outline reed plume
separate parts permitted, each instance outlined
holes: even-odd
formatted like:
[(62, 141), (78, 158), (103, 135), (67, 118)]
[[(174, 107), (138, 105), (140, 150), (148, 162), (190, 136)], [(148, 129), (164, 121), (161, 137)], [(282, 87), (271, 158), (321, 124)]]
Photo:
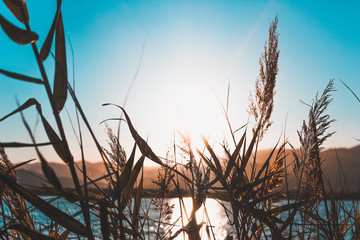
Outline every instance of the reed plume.
[[(250, 95), (249, 113), (254, 119), (258, 126), (260, 124), (259, 138), (261, 139), (266, 131), (271, 126), (272, 122), (270, 119), (274, 106), (274, 97), (275, 93), (276, 78), (278, 71), (278, 60), (280, 51), (278, 49), (278, 38), (279, 34), (277, 32), (278, 17), (276, 16), (274, 20), (270, 23), (268, 40), (265, 44), (264, 48), (264, 52), (260, 58), (259, 63), (260, 69), (258, 78), (256, 79), (255, 88), (255, 96)], [(253, 129), (254, 133), (257, 128), (256, 125)]]
[[(5, 185), (4, 183), (0, 182), (0, 192), (1, 196), (5, 203), (9, 208), (11, 212), (15, 217), (18, 222), (23, 225), (30, 229), (34, 229), (34, 223), (29, 213), (26, 202), (23, 197), (18, 194)], [(12, 163), (8, 158), (3, 147), (0, 147), (0, 174), (7, 176), (11, 181), (18, 182), (18, 178), (16, 172)], [(14, 230), (12, 232), (13, 237), (20, 238), (22, 232), (18, 232)], [(14, 224), (13, 222), (10, 224)]]

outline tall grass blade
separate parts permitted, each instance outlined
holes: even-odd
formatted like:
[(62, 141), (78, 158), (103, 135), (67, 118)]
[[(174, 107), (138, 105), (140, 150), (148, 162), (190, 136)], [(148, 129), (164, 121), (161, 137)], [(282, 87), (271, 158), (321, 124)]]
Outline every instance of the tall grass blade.
[(208, 142), (205, 138), (205, 137), (202, 136), (202, 139), (213, 160), (214, 160), (215, 165), (217, 169), (218, 174), (219, 174), (221, 178), (223, 174), (222, 171), (222, 167), (219, 160), (218, 159), (218, 158), (213, 150), (210, 146)]
[(238, 157), (240, 150), (243, 145), (246, 135), (246, 130), (243, 135), (237, 145), (236, 148), (232, 154), (227, 165), (224, 176), (225, 176), (226, 179), (230, 173), (230, 172), (233, 168), (236, 162), (236, 160)]
[(341, 80), (341, 81), (349, 91), (353, 94), (356, 99), (360, 102), (360, 99), (359, 98), (355, 93), (346, 83)]
[(55, 172), (42, 155), (38, 149), (36, 149), (38, 155), (41, 162), (41, 164), (42, 170), (44, 174), (47, 179), (53, 186), (59, 190), (63, 189), (58, 178), (57, 177)]
[(24, 23), (29, 23), (29, 15), (27, 6), (25, 0), (3, 0), (3, 1), (11, 12), (21, 23), (26, 24)]
[(68, 155), (65, 154), (65, 151), (64, 146), (60, 138), (48, 122), (43, 116), (41, 113), (41, 119), (46, 133), (54, 149), (60, 158), (68, 165), (70, 161), (72, 162), (73, 160), (73, 158), (70, 153), (70, 158), (69, 160)]
[(24, 234), (30, 238), (30, 239), (47, 240), (56, 240), (56, 239), (45, 235), (41, 233), (31, 229), (21, 224), (14, 224), (9, 226), (8, 225), (8, 229), (10, 229), (18, 231)]
[(9, 77), (12, 78), (19, 80), (26, 81), (24, 82), (29, 82), (39, 84), (43, 84), (43, 81), (40, 79), (34, 78), (24, 75), (12, 72), (7, 71), (0, 69), (0, 73)]
[(146, 156), (142, 155), (135, 165), (127, 182), (123, 193), (122, 206), (121, 206), (123, 211), (125, 207), (126, 206), (130, 199), (139, 173), (143, 166), (143, 164), (145, 157)]
[[(143, 171), (141, 177), (141, 178), (136, 190), (135, 197), (134, 209), (133, 210), (132, 223), (135, 232), (138, 232), (139, 228), (139, 219), (138, 221), (139, 216), (137, 215), (139, 215), (141, 200), (143, 189)], [(133, 235), (134, 239), (136, 240), (136, 235)]]
[(344, 221), (340, 230), (340, 232), (344, 237), (347, 231), (348, 222), (351, 216), (348, 216)]
[[(35, 147), (35, 149), (39, 158), (41, 162), (41, 164), (42, 170), (48, 181), (55, 187), (60, 190), (61, 190), (61, 186), (60, 182), (57, 177), (53, 169), (49, 166), (47, 162), (40, 152), (36, 146)], [(34, 145), (37, 145), (36, 144), (35, 139), (27, 122), (26, 121), (24, 116), (22, 112), (20, 112), (23, 123), (29, 134)]]
[(68, 230), (64, 230), (66, 231), (62, 232), (58, 238), (58, 240), (64, 240), (68, 239), (68, 235), (69, 236), (71, 232)]
[(9, 179), (3, 174), (0, 173), (0, 180), (5, 183), (8, 187), (20, 195), (26, 200), (43, 213), (47, 216), (54, 221), (72, 232), (79, 234), (83, 236), (87, 236), (87, 234), (85, 226), (70, 216), (48, 203), (46, 201), (27, 190), (15, 182)]
[(132, 136), (136, 142), (142, 154), (143, 154), (150, 159), (156, 163), (161, 164), (159, 165), (164, 165), (162, 162), (156, 155), (149, 146), (144, 139), (142, 139), (135, 129), (131, 122), (130, 118), (125, 110), (125, 109), (118, 105), (106, 103), (107, 104), (103, 104), (103, 106), (112, 105), (118, 107), (123, 111), (130, 130)]
[(56, 12), (55, 16), (50, 29), (46, 38), (43, 45), (42, 46), (40, 52), (40, 58), (42, 62), (46, 60), (50, 52), (53, 41), (55, 30), (57, 27), (59, 21), (60, 15), (60, 8), (58, 8)]
[(34, 161), (36, 159), (31, 159), (26, 161), (15, 165), (7, 171), (8, 173), (13, 170), (20, 167), (25, 165), (29, 163)]
[(15, 114), (24, 110), (30, 107), (31, 106), (38, 104), (38, 103), (35, 98), (31, 98), (27, 100), (24, 104), (20, 106), (15, 110), (7, 115), (0, 119), (0, 122)]
[(121, 193), (125, 187), (128, 180), (131, 174), (131, 170), (132, 170), (135, 157), (136, 145), (136, 143), (133, 148), (132, 152), (121, 174), (119, 178), (119, 182), (118, 183), (119, 185), (117, 191), (119, 193)]
[(104, 202), (100, 201), (99, 203), (100, 211), (100, 220), (101, 232), (104, 240), (106, 240), (110, 239), (110, 228), (108, 220), (108, 210), (106, 205)]
[(60, 11), (58, 21), (56, 29), (55, 44), (55, 59), (56, 63), (54, 84), (53, 95), (58, 113), (62, 110), (65, 104), (67, 96), (67, 67), (66, 56), (65, 39), (63, 22), (61, 13)]
[(41, 143), (37, 143), (35, 144), (31, 143), (27, 143), (11, 142), (4, 142), (6, 143), (1, 142), (0, 145), (0, 147), (9, 148), (18, 148), (29, 147), (33, 147), (38, 146), (36, 147), (43, 146), (47, 146), (52, 144), (51, 142)]
[(18, 44), (23, 45), (36, 42), (38, 40), (39, 36), (34, 32), (22, 29), (16, 26), (10, 22), (6, 19), (0, 14), (0, 24), (6, 34), (10, 39)]
[(261, 128), (261, 124), (259, 124), (259, 125), (254, 133), (253, 137), (247, 150), (246, 149), (246, 153), (242, 160), (240, 168), (240, 172), (244, 172), (246, 166), (249, 160), (251, 155), (257, 139), (258, 138), (258, 134)]
[(258, 179), (266, 168), (268, 168), (268, 167), (270, 163), (271, 157), (272, 159), (273, 154), (275, 151), (277, 147), (278, 143), (277, 143), (270, 153), (268, 157), (263, 164), (261, 168), (258, 172), (256, 178), (257, 179)]
[[(0, 119), (0, 122), (13, 115), (26, 109), (31, 106), (36, 105), (37, 110), (41, 117), (42, 122), (46, 133), (53, 146), (53, 147), (61, 159), (67, 164), (71, 161), (73, 160), (72, 155), (70, 160), (65, 153), (64, 145), (59, 137), (48, 122), (44, 117), (42, 114), (41, 106), (36, 99), (32, 98), (28, 99), (25, 103), (9, 114), (4, 117)], [(33, 146), (37, 146), (40, 144), (33, 143)]]

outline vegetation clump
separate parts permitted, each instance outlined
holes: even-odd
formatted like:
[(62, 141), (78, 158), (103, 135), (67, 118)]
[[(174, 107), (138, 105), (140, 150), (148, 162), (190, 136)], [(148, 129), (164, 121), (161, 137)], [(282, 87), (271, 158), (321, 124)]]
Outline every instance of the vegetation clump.
[[(31, 139), (32, 143), (0, 143), (0, 167), (1, 225), (0, 234), (3, 239), (60, 239), (75, 238), (98, 239), (179, 239), (187, 237), (191, 240), (198, 240), (203, 238), (218, 239), (207, 211), (206, 200), (210, 198), (215, 199), (223, 208), (223, 213), (227, 216), (230, 228), (225, 239), (346, 239), (349, 235), (353, 239), (359, 239), (360, 225), (358, 202), (354, 201), (350, 208), (346, 207), (343, 201), (333, 200), (331, 187), (326, 187), (326, 178), (320, 156), (323, 142), (333, 134), (328, 132), (332, 119), (325, 112), (331, 101), (331, 93), (334, 89), (332, 79), (320, 97), (316, 96), (310, 107), (308, 121), (304, 121), (298, 133), (301, 146), (291, 151), (296, 161), (289, 163), (286, 149), (288, 142), (277, 142), (263, 163), (257, 163), (258, 146), (272, 123), (271, 117), (273, 110), (279, 54), (278, 46), (277, 17), (270, 23), (268, 39), (264, 47), (264, 52), (259, 60), (260, 72), (255, 84), (255, 93), (250, 99), (248, 112), (255, 122), (253, 126), (246, 124), (239, 140), (234, 134), (226, 110), (225, 115), (233, 141), (233, 148), (224, 141), (223, 152), (217, 153), (207, 139), (203, 136), (204, 150), (192, 146), (191, 140), (180, 134), (183, 141), (178, 147), (174, 142), (173, 156), (168, 155), (165, 160), (158, 157), (149, 145), (137, 132), (123, 107), (113, 104), (103, 104), (118, 107), (122, 113), (134, 140), (134, 146), (130, 154), (126, 153), (120, 142), (120, 136), (107, 126), (109, 150), (101, 146), (92, 129), (68, 79), (64, 30), (61, 9), (61, 0), (57, 0), (57, 10), (48, 34), (39, 52), (37, 43), (38, 35), (31, 30), (28, 9), (24, 0), (3, 0), (8, 8), (23, 25), (20, 29), (0, 15), (0, 26), (11, 40), (18, 44), (31, 46), (41, 74), (40, 79), (0, 69), (0, 73), (11, 78), (43, 86), (48, 99), (47, 103), (40, 103), (32, 97), (0, 120), (1, 121), (19, 113)], [(16, 169), (32, 160), (14, 166), (5, 154), (4, 147), (30, 147), (35, 149), (45, 177), (44, 181), (52, 186), (48, 189), (60, 200), (80, 210), (75, 213), (64, 211), (17, 183)], [(75, 163), (60, 115), (69, 96), (75, 106), (78, 129), (78, 142), (82, 158), (80, 164)], [(93, 179), (88, 174), (84, 155), (83, 132), (79, 124), (84, 123), (101, 157), (107, 173), (101, 178)], [(39, 146), (51, 146), (70, 170), (74, 189), (64, 188), (55, 172), (41, 152)], [(47, 143), (37, 143), (35, 138), (22, 112), (31, 107), (35, 107), (48, 138)], [(144, 159), (149, 159), (160, 166), (157, 178), (153, 180), (157, 188), (149, 194), (144, 187)], [(52, 85), (45, 71), (44, 62), (51, 54), (55, 60), (55, 76)], [(295, 196), (291, 199), (287, 173), (290, 168), (295, 172), (296, 180)], [(175, 192), (179, 204), (180, 218), (173, 218), (175, 207), (169, 203), (170, 192)], [(42, 104), (50, 104), (53, 122), (42, 114)], [(185, 197), (191, 197), (192, 211), (186, 212)], [(40, 212), (46, 217), (47, 223), (36, 218), (35, 211)], [(197, 211), (202, 208), (206, 214), (202, 220), (198, 219)], [(104, 188), (98, 184), (104, 178), (109, 186)], [(323, 203), (327, 214), (322, 214), (318, 209)], [(155, 219), (150, 216), (152, 209), (159, 213)], [(177, 159), (177, 151), (181, 152), (182, 162)], [(50, 51), (54, 44), (54, 54)], [(279, 204), (279, 198), (285, 199)]]

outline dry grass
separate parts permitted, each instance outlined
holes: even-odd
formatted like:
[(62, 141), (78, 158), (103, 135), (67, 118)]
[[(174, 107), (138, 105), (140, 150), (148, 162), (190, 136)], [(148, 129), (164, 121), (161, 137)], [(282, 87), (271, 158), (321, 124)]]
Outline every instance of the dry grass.
[[(15, 114), (20, 113), (33, 143), (2, 143), (0, 146), (15, 147), (33, 146), (41, 163), (46, 180), (53, 186), (52, 190), (58, 198), (80, 207), (79, 218), (67, 212), (63, 212), (17, 183), (15, 167), (7, 158), (4, 149), (0, 147), (0, 192), (2, 199), (1, 217), (4, 223), (0, 230), (2, 239), (66, 239), (71, 233), (79, 238), (94, 239), (172, 239), (187, 235), (190, 240), (201, 240), (200, 229), (205, 226), (207, 237), (215, 238), (209, 217), (199, 224), (196, 217), (196, 212), (202, 205), (207, 212), (205, 202), (207, 198), (216, 198), (224, 207), (224, 212), (228, 217), (232, 230), (225, 239), (295, 239), (344, 239), (347, 233), (354, 239), (359, 239), (360, 225), (358, 202), (354, 202), (350, 209), (341, 201), (335, 201), (325, 189), (325, 175), (321, 166), (320, 152), (323, 142), (333, 134), (327, 132), (333, 121), (325, 112), (331, 101), (331, 93), (334, 89), (332, 80), (320, 97), (316, 96), (310, 107), (308, 122), (304, 122), (299, 133), (301, 148), (293, 151), (296, 161), (292, 164), (299, 184), (295, 200), (275, 204), (279, 197), (288, 194), (285, 170), (287, 170), (285, 149), (288, 142), (276, 143), (265, 162), (257, 170), (256, 159), (258, 146), (272, 122), (271, 117), (274, 107), (274, 100), (279, 53), (278, 47), (277, 18), (270, 23), (268, 40), (265, 44), (263, 55), (259, 58), (260, 72), (255, 84), (255, 91), (249, 105), (249, 113), (255, 121), (251, 135), (244, 129), (240, 139), (235, 138), (226, 110), (225, 114), (234, 142), (233, 149), (225, 141), (223, 145), (224, 152), (217, 153), (207, 139), (203, 138), (204, 150), (194, 148), (185, 136), (181, 145), (174, 148), (174, 157), (177, 151), (181, 152), (186, 164), (179, 164), (176, 158), (168, 156), (166, 160), (160, 159), (133, 126), (130, 118), (123, 108), (114, 104), (105, 104), (120, 107), (135, 142), (131, 155), (126, 154), (119, 140), (119, 134), (115, 135), (111, 129), (107, 127), (109, 151), (102, 147), (94, 134), (72, 87), (68, 82), (65, 43), (60, 1), (49, 33), (39, 52), (37, 45), (38, 35), (30, 30), (28, 10), (25, 1), (5, 0), (9, 9), (26, 28), (18, 28), (0, 15), (0, 25), (10, 39), (19, 44), (31, 44), (41, 75), (41, 79), (1, 70), (0, 74), (19, 80), (42, 85), (49, 101), (41, 104), (50, 104), (53, 113), (51, 121), (42, 114), (41, 105), (34, 97), (28, 100), (11, 113), (0, 119), (2, 121)], [(78, 166), (74, 163), (60, 115), (69, 94), (75, 106), (77, 123), (79, 134), (79, 145), (82, 155), (82, 172), (84, 181), (80, 182), (75, 170)], [(80, 121), (84, 123), (94, 142), (106, 169), (106, 175), (99, 179), (92, 179), (87, 175)], [(71, 174), (75, 189), (64, 189), (57, 177), (38, 147), (45, 145), (52, 147), (68, 167)], [(162, 167), (154, 181), (157, 187), (148, 206), (141, 205), (144, 196), (143, 181), (143, 164), (146, 157)], [(50, 142), (38, 144), (21, 111), (35, 106)], [(54, 57), (56, 62), (54, 84), (50, 84), (43, 63), (50, 54), (53, 38), (55, 47)], [(173, 206), (168, 204), (167, 197), (172, 188), (176, 189), (181, 215), (180, 219), (172, 219)], [(193, 207), (190, 213), (183, 215), (184, 205), (184, 191), (180, 186), (180, 182), (185, 182), (185, 190), (190, 193)], [(44, 231), (31, 213), (34, 209), (41, 212), (51, 221)], [(90, 215), (100, 223), (101, 235), (97, 235)], [(160, 212), (158, 219), (151, 219), (148, 212), (153, 208)], [(98, 181), (105, 178), (108, 182), (108, 189), (104, 189), (97, 185)], [(320, 215), (319, 204), (325, 204), (326, 216)], [(152, 236), (148, 230), (151, 226), (157, 226)], [(180, 229), (174, 232), (175, 225), (181, 225)], [(97, 192), (92, 191), (89, 186), (95, 187)], [(295, 216), (301, 216), (301, 221), (296, 220)], [(54, 127), (48, 122), (56, 122)], [(137, 148), (142, 153), (138, 157)], [(31, 211), (27, 206), (32, 203)], [(190, 171), (190, 177), (184, 170)], [(10, 211), (5, 211), (5, 205)]]

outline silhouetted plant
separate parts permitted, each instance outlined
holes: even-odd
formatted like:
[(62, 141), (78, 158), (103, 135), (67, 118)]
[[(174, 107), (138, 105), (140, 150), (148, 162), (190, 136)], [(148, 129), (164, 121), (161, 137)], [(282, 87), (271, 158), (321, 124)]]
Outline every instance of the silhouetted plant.
[[(247, 133), (247, 125), (240, 139), (236, 140), (226, 109), (225, 114), (235, 146), (233, 150), (225, 140), (222, 145), (224, 153), (217, 154), (214, 147), (203, 136), (204, 150), (192, 146), (190, 140), (182, 135), (182, 143), (178, 148), (187, 164), (181, 164), (167, 156), (165, 161), (158, 157), (149, 145), (137, 132), (123, 107), (113, 104), (103, 104), (117, 106), (122, 113), (135, 143), (129, 157), (120, 142), (120, 136), (113, 133), (112, 129), (106, 126), (109, 150), (102, 147), (96, 137), (76, 96), (74, 89), (68, 82), (64, 28), (61, 11), (61, 0), (57, 0), (57, 8), (50, 30), (39, 52), (37, 45), (38, 35), (31, 30), (28, 10), (24, 0), (4, 0), (7, 7), (24, 26), (19, 28), (0, 15), (0, 25), (11, 40), (20, 45), (31, 45), (42, 78), (36, 78), (0, 69), (0, 74), (19, 80), (44, 86), (49, 102), (41, 103), (34, 98), (30, 98), (0, 120), (1, 122), (19, 112), (32, 143), (0, 143), (0, 173), (1, 217), (3, 221), (0, 232), (2, 238), (25, 239), (65, 239), (71, 236), (89, 239), (154, 239), (174, 239), (182, 234), (192, 240), (201, 240), (201, 228), (205, 226), (207, 236), (216, 238), (208, 215), (203, 222), (199, 223), (195, 213), (203, 206), (206, 213), (206, 198), (214, 198), (221, 203), (233, 229), (225, 239), (265, 239), (271, 235), (272, 239), (310, 238), (343, 239), (349, 231), (355, 240), (360, 237), (360, 222), (358, 202), (354, 202), (350, 209), (326, 192), (325, 183), (320, 154), (323, 142), (334, 133), (326, 133), (333, 120), (325, 112), (331, 101), (331, 93), (334, 89), (332, 79), (319, 99), (317, 95), (310, 106), (309, 119), (298, 132), (301, 145), (299, 150), (293, 150), (295, 175), (297, 179), (298, 189), (294, 201), (283, 202), (279, 205), (275, 202), (284, 194), (290, 194), (284, 190), (288, 183), (285, 179), (286, 140), (281, 144), (277, 142), (264, 162), (257, 167), (257, 153), (259, 144), (272, 123), (271, 116), (273, 111), (279, 52), (278, 48), (277, 17), (270, 23), (268, 39), (264, 47), (264, 54), (259, 58), (260, 72), (255, 84), (255, 92), (250, 102), (248, 111), (255, 121), (251, 134)], [(7, 157), (3, 147), (30, 147), (34, 147), (47, 183), (51, 186), (49, 190), (61, 200), (67, 200), (71, 205), (80, 207), (81, 211), (75, 215), (63, 211), (17, 183), (16, 168), (32, 161), (27, 161), (14, 166)], [(79, 144), (82, 155), (81, 169), (75, 162), (68, 143), (60, 114), (69, 94), (75, 106), (80, 138)], [(87, 174), (80, 120), (84, 123), (96, 146), (106, 170), (105, 175), (95, 180)], [(71, 173), (74, 189), (67, 189), (63, 187), (55, 172), (39, 150), (39, 146), (51, 146), (66, 165)], [(141, 206), (144, 199), (144, 174), (143, 165), (146, 158), (159, 165), (159, 171), (154, 183), (156, 188), (151, 194), (151, 203), (146, 207)], [(37, 142), (22, 112), (30, 107), (35, 107), (49, 141), (44, 143)], [(193, 208), (188, 216), (181, 215), (180, 219), (172, 219), (173, 207), (168, 201), (171, 192), (179, 198), (181, 214), (184, 208), (184, 196), (190, 196)], [(55, 58), (55, 78), (51, 85), (43, 63), (50, 54)], [(31, 213), (34, 209), (42, 212), (51, 222), (44, 231)], [(41, 104), (50, 104), (56, 127), (51, 125), (49, 119), (44, 117)], [(149, 210), (154, 209), (160, 213), (157, 219), (150, 219)], [(326, 217), (320, 216), (319, 203), (325, 203)], [(101, 188), (97, 182), (104, 179), (108, 181), (108, 189)], [(100, 223), (101, 236), (97, 233), (92, 220)], [(153, 235), (144, 230), (157, 225)], [(76, 169), (82, 172), (83, 184), (79, 180)], [(296, 214), (302, 217), (301, 223), (295, 220)], [(181, 225), (180, 229), (174, 232), (175, 226)], [(50, 51), (54, 41), (54, 54)], [(137, 149), (142, 153), (137, 157)]]

